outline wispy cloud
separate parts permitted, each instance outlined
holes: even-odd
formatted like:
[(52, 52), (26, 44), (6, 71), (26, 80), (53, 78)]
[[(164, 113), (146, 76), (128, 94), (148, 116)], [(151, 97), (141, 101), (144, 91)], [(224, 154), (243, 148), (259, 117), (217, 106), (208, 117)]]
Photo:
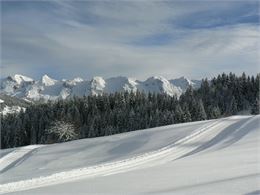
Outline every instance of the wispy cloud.
[(259, 2), (225, 2), (207, 1), (195, 2), (137, 1), (132, 2), (120, 1), (72, 1), (10, 2), (4, 1), (2, 5), (2, 58), (3, 76), (17, 72), (37, 77), (45, 73), (58, 77), (65, 77), (70, 78), (74, 76), (91, 77), (95, 75), (100, 75), (106, 77), (122, 75), (136, 77), (141, 79), (153, 75), (161, 75), (171, 78), (183, 75), (195, 78), (207, 76), (225, 71), (233, 71), (238, 72), (245, 71), (252, 74), (258, 71), (259, 31)]

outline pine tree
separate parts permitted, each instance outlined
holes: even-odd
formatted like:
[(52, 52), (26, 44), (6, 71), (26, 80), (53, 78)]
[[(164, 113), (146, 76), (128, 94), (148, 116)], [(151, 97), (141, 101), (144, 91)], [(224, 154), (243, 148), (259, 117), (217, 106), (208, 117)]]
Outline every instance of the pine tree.
[(209, 118), (212, 119), (216, 119), (220, 117), (221, 116), (221, 112), (218, 106), (212, 106), (211, 108), (210, 106), (209, 113)]
[(197, 106), (196, 110), (197, 109), (196, 113), (197, 111), (196, 115), (196, 119), (200, 121), (201, 120), (206, 120), (207, 118), (207, 117), (204, 107), (202, 100), (200, 99), (197, 105)]
[(89, 125), (88, 138), (96, 137), (96, 132), (94, 128), (94, 121), (91, 121), (93, 122)]
[(230, 102), (227, 112), (228, 115), (232, 115), (237, 114), (238, 110), (238, 107), (236, 99), (233, 97), (235, 96), (233, 96)]
[(191, 117), (191, 116), (187, 103), (183, 103), (185, 104), (182, 106), (183, 113), (183, 117), (182, 122), (190, 122), (192, 120)]
[(256, 115), (260, 113), (260, 105), (259, 100), (257, 97), (253, 104), (251, 110), (251, 114)]
[(175, 114), (174, 121), (176, 121), (176, 123), (179, 123), (183, 121), (184, 120), (183, 117), (183, 112), (179, 104), (177, 104), (174, 111)]

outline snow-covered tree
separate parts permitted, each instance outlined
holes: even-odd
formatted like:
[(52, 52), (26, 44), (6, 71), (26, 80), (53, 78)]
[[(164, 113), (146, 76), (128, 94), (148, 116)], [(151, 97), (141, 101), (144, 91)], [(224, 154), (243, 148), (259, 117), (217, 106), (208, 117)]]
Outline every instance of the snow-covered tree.
[(233, 97), (235, 96), (233, 96), (228, 107), (227, 114), (232, 115), (236, 114), (238, 111), (238, 107), (236, 99)]
[(221, 112), (218, 106), (212, 106), (214, 107), (210, 107), (209, 110), (209, 117), (213, 119), (219, 118), (221, 116)]
[(260, 113), (260, 103), (258, 97), (253, 104), (252, 106), (251, 113), (252, 114), (256, 115)]
[(73, 124), (68, 122), (62, 121), (55, 121), (51, 126), (51, 127), (46, 130), (49, 135), (52, 135), (57, 138), (59, 142), (69, 141), (77, 138), (77, 134), (75, 133), (75, 129)]
[(183, 107), (182, 105), (183, 115), (183, 122), (190, 122), (191, 120), (191, 116), (187, 103), (184, 103)]
[(207, 118), (207, 114), (206, 114), (202, 100), (200, 99), (197, 105), (197, 113), (196, 114), (197, 120), (206, 120)]

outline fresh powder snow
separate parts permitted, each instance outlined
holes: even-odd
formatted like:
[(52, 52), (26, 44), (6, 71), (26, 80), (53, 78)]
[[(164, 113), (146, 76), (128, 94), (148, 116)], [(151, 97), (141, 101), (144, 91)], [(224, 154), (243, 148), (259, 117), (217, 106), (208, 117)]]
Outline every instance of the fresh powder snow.
[(0, 161), (1, 175), (0, 193), (17, 194), (51, 194), (94, 193), (155, 193), (184, 194), (259, 194), (260, 166), (259, 168), (260, 150), (259, 146), (260, 132), (259, 123), (260, 115), (255, 116), (236, 116), (213, 120), (172, 125), (114, 135), (105, 137), (78, 140), (64, 143), (40, 146), (28, 146), (15, 149), (0, 150), (2, 157)]

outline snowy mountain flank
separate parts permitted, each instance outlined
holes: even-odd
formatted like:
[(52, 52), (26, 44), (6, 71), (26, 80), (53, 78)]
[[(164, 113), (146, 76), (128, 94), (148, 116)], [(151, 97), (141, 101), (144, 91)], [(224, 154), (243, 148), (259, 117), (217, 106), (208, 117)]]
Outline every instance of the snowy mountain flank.
[(72, 194), (76, 192), (80, 194), (118, 194), (131, 193), (138, 194), (142, 193), (169, 194), (259, 194), (259, 183), (260, 175), (259, 162), (260, 150), (259, 146), (260, 130), (259, 125), (260, 115), (254, 116), (235, 116), (212, 120), (178, 124), (125, 133), (103, 137), (79, 140), (63, 143), (48, 145), (33, 145), (10, 149), (0, 150), (0, 193), (23, 194)]
[(151, 77), (144, 81), (140, 81), (135, 79), (124, 77), (117, 77), (105, 79), (101, 77), (94, 77), (90, 80), (85, 80), (78, 77), (74, 79), (70, 80), (63, 79), (61, 80), (56, 80), (52, 78), (51, 79), (48, 75), (44, 75), (41, 80), (35, 80), (26, 76), (16, 74), (16, 75), (1, 79), (0, 87), (1, 89), (1, 94), (5, 94), (7, 95), (30, 100), (49, 100), (64, 99), (75, 96), (94, 95), (105, 93), (110, 93), (126, 91), (130, 92), (130, 90), (134, 92), (138, 90), (147, 93), (149, 92), (154, 93), (163, 93), (167, 94), (171, 96), (175, 96), (179, 97), (187, 88), (190, 85), (195, 88), (197, 88), (201, 85), (199, 80), (190, 80), (186, 78), (182, 77), (178, 79), (168, 80), (160, 76)]
[(6, 115), (7, 114), (12, 113), (16, 113), (22, 111), (20, 110), (25, 110), (26, 108), (29, 104), (28, 102), (22, 99), (14, 97), (9, 96), (4, 94), (0, 94), (0, 114)]

